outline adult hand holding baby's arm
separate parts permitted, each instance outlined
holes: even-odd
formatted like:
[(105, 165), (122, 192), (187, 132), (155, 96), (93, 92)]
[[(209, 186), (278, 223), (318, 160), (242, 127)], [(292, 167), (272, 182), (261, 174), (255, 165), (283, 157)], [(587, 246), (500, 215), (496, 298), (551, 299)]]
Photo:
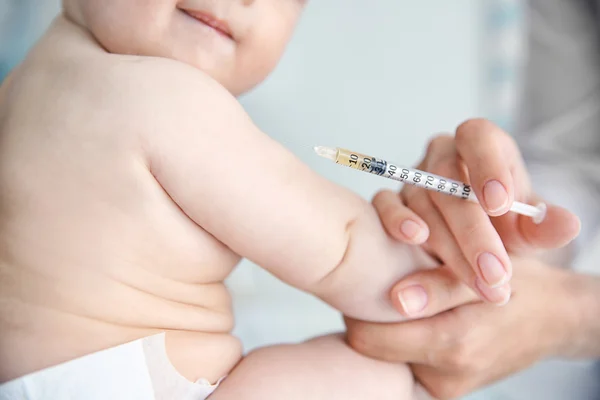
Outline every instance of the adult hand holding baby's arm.
[[(540, 224), (535, 224), (532, 218), (507, 211), (514, 200), (534, 205), (542, 201), (532, 190), (528, 175), (518, 149), (512, 138), (487, 120), (470, 120), (458, 127), (455, 136), (440, 136), (431, 141), (426, 154), (418, 168), (443, 176), (465, 181), (471, 184), (481, 206), (440, 194), (406, 185), (399, 195), (388, 191), (380, 193), (375, 199), (374, 203), (388, 232), (396, 239), (410, 243), (424, 243), (424, 247), (441, 260), (442, 264), (486, 301), (497, 304), (506, 303), (510, 296), (510, 279), (512, 275), (512, 264), (508, 254), (525, 254), (542, 249), (552, 249), (564, 246), (576, 237), (580, 228), (580, 221), (575, 215), (560, 207), (549, 205), (546, 217)], [(420, 316), (441, 311), (435, 306), (429, 312), (421, 305), (406, 298), (402, 309), (409, 316)], [(450, 272), (443, 269), (432, 273), (440, 275), (440, 281)], [(457, 292), (457, 301), (468, 298), (470, 294)], [(435, 301), (436, 291), (427, 294), (432, 297), (429, 301)], [(418, 295), (419, 291), (411, 286), (412, 294)], [(415, 211), (421, 218), (414, 218)]]
[[(511, 257), (515, 268), (512, 281), (513, 297), (507, 305), (501, 307), (474, 300), (446, 311), (448, 304), (432, 303), (441, 314), (412, 321), (393, 324), (371, 324), (347, 319), (349, 343), (359, 352), (377, 359), (400, 363), (409, 363), (416, 379), (437, 399), (454, 399), (520, 371), (547, 357), (569, 357), (591, 359), (600, 357), (600, 325), (597, 316), (600, 311), (600, 278), (582, 275), (549, 265), (533, 257)], [(417, 273), (405, 281), (425, 286), (437, 298), (457, 296), (451, 291), (466, 289), (459, 280), (451, 276)], [(428, 313), (435, 313), (434, 307), (428, 307)]]

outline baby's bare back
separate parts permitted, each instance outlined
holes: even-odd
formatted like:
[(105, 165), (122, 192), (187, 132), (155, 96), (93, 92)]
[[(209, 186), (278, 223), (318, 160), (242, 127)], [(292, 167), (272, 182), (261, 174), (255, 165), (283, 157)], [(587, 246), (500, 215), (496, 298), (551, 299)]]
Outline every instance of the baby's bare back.
[[(229, 334), (233, 323), (229, 294), (222, 282), (240, 260), (237, 255), (189, 219), (157, 182), (144, 155), (145, 138), (156, 126), (147, 122), (146, 105), (154, 99), (138, 94), (132, 81), (145, 81), (144, 66), (164, 62), (140, 57), (111, 55), (103, 51), (81, 30), (59, 18), (25, 61), (0, 88), (0, 360), (0, 382), (103, 349), (166, 330), (168, 351), (173, 362), (188, 379), (206, 378), (213, 381), (226, 374), (240, 359), (240, 344)], [(171, 94), (149, 89), (157, 98)], [(185, 99), (185, 93), (180, 93), (174, 101)]]

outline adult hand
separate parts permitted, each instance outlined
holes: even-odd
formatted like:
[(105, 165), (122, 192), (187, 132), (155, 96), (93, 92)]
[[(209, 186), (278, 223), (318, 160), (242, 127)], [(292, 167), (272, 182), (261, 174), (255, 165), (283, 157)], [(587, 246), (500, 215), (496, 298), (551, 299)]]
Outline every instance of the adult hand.
[[(383, 224), (391, 236), (407, 243), (422, 244), (457, 276), (477, 293), (483, 300), (497, 304), (507, 303), (511, 292), (509, 281), (512, 275), (512, 266), (507, 251), (513, 254), (525, 254), (532, 250), (557, 248), (565, 245), (576, 237), (580, 229), (580, 220), (564, 208), (549, 205), (545, 219), (538, 225), (531, 218), (507, 211), (515, 200), (535, 205), (541, 201), (532, 191), (527, 172), (516, 144), (511, 137), (489, 121), (477, 119), (468, 121), (459, 126), (454, 136), (440, 136), (431, 141), (424, 158), (416, 168), (446, 177), (470, 183), (481, 205), (465, 202), (459, 199), (407, 185), (401, 191), (400, 196), (390, 191), (379, 192), (373, 202), (380, 215)], [(408, 308), (418, 303), (406, 298), (404, 310), (408, 316), (420, 316), (418, 307)], [(418, 291), (412, 290), (414, 296)]]
[[(374, 324), (347, 319), (348, 341), (358, 351), (372, 357), (389, 361), (410, 363), (416, 378), (434, 397), (441, 399), (449, 399), (459, 397), (485, 385), (525, 368), (544, 357), (554, 355), (571, 355), (579, 351), (573, 347), (586, 341), (576, 339), (582, 337), (585, 325), (596, 325), (595, 331), (586, 334), (588, 338), (595, 338), (596, 353), (600, 348), (598, 333), (597, 319), (592, 313), (598, 313), (598, 281), (591, 287), (592, 278), (581, 276), (556, 268), (550, 267), (533, 258), (514, 259), (513, 296), (512, 301), (503, 307), (497, 307), (480, 301), (462, 306), (429, 318), (394, 324)], [(408, 279), (419, 281), (437, 293), (448, 292), (447, 298), (456, 298), (461, 296), (450, 292), (462, 292), (464, 285), (450, 274), (445, 275), (429, 271), (420, 271)], [(402, 307), (393, 294), (397, 308)], [(392, 292), (396, 293), (400, 287), (396, 287)]]

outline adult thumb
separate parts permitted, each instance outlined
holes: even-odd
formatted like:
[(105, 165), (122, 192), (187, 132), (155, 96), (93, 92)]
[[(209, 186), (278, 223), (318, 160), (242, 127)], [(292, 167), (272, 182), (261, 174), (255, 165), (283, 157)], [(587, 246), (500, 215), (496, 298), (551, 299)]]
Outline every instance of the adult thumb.
[(553, 249), (565, 246), (578, 236), (581, 229), (581, 221), (577, 216), (564, 208), (558, 206), (548, 205), (546, 216), (542, 222), (538, 224), (531, 218), (523, 216), (519, 216), (519, 229), (524, 239), (528, 245), (535, 248), (548, 249)]
[(470, 288), (455, 276), (451, 269), (446, 266), (442, 266), (434, 269), (419, 271), (407, 276), (395, 285), (391, 291), (391, 300), (397, 310), (403, 315), (411, 319), (429, 317), (462, 305), (480, 301), (479, 296)]

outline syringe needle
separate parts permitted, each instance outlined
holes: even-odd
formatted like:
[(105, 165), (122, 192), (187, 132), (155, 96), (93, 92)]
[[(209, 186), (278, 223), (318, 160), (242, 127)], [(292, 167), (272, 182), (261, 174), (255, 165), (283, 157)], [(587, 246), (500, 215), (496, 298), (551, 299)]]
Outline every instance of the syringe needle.
[(313, 149), (319, 156), (335, 161), (336, 159), (337, 150), (333, 148), (324, 146), (315, 146)]

